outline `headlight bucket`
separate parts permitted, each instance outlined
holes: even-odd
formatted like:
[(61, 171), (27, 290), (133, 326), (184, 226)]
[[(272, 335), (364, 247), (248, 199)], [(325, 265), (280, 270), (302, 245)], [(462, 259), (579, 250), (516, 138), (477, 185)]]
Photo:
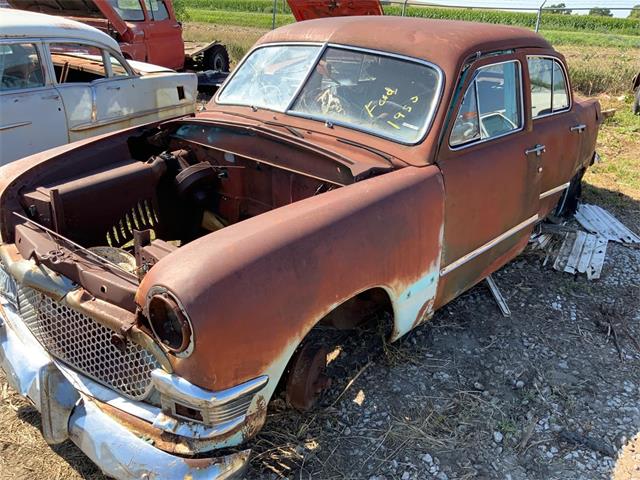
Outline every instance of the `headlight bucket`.
[(167, 351), (179, 357), (186, 357), (190, 355), (193, 349), (193, 332), (191, 324), (182, 306), (175, 296), (165, 289), (158, 287), (154, 287), (149, 293), (145, 312), (151, 329), (155, 337)]

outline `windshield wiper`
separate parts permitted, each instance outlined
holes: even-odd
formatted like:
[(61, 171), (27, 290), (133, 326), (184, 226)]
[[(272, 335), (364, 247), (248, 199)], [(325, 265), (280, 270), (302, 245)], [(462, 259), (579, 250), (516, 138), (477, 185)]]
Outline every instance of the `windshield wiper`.
[(280, 127), (285, 129), (291, 133), (293, 135), (299, 138), (304, 138), (304, 136), (300, 131), (295, 128), (288, 125), (277, 122), (271, 121), (265, 121), (264, 124), (269, 125)]
[(392, 159), (393, 157), (389, 155), (384, 152), (373, 147), (368, 146), (355, 141), (342, 138), (337, 138), (337, 141), (353, 146), (359, 147), (372, 153), (376, 154), (381, 157), (388, 162), (390, 166), (394, 166)]

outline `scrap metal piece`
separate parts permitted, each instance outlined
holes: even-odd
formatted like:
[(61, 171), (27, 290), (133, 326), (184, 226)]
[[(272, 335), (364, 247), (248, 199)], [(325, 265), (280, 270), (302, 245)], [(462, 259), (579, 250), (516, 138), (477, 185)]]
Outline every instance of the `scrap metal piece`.
[(591, 280), (600, 278), (601, 273), (606, 255), (606, 251), (608, 243), (607, 239), (599, 236), (597, 236), (595, 243), (593, 252), (586, 272), (587, 274), (587, 278)]
[(507, 303), (501, 292), (498, 287), (491, 275), (485, 278), (490, 290), (498, 305), (503, 316), (506, 317), (510, 317), (511, 313)]
[(555, 270), (561, 271), (573, 274), (586, 272), (588, 279), (599, 279), (605, 259), (608, 240), (606, 237), (579, 231), (566, 233), (555, 260), (553, 266)]
[(640, 244), (640, 237), (630, 230), (611, 214), (599, 206), (587, 204), (580, 204), (575, 215), (576, 220), (587, 230), (604, 237), (609, 240), (615, 241), (621, 243), (633, 243)]

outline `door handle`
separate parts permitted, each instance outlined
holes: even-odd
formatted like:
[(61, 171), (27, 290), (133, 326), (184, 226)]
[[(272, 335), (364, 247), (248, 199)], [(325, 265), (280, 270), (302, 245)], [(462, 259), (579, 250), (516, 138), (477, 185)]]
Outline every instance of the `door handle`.
[(546, 149), (545, 145), (540, 144), (536, 144), (535, 146), (529, 149), (525, 150), (525, 154), (528, 155), (532, 153), (534, 153), (539, 157), (543, 153), (547, 150)]
[(107, 89), (108, 90), (120, 90), (121, 87), (108, 86)]
[(50, 100), (48, 99), (54, 100), (58, 100), (60, 98), (59, 95), (55, 94), (51, 95), (42, 97), (43, 100)]
[(575, 132), (582, 133), (588, 127), (584, 124), (577, 124), (579, 125), (572, 126), (570, 129), (571, 132)]

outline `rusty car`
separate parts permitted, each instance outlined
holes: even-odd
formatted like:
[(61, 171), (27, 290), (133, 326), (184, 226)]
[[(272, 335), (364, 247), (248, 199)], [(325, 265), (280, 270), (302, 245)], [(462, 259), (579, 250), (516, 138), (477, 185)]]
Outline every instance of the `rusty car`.
[(136, 125), (184, 116), (196, 112), (197, 80), (193, 73), (180, 73), (155, 65), (124, 59), (116, 41), (103, 32), (81, 23), (38, 13), (0, 9), (0, 165), (37, 152), (78, 140)]
[(564, 57), (539, 35), (521, 28), (475, 23), (377, 16), (308, 20), (266, 33), (240, 63), (204, 111), (193, 116), (120, 131), (25, 158), (0, 169), (1, 296), (0, 361), (12, 385), (42, 412), (44, 439), (53, 444), (71, 438), (106, 474), (119, 478), (221, 478), (242, 474), (251, 451), (243, 446), (262, 429), (270, 400), (277, 393), (298, 410), (310, 409), (325, 386), (326, 347), (315, 340), (318, 329), (354, 330), (367, 318), (391, 318), (388, 340), (393, 342), (431, 318), (434, 312), (506, 264), (524, 249), (535, 227), (550, 215), (561, 216), (575, 208), (583, 173), (594, 162), (596, 137), (602, 118), (598, 102), (573, 95)]

